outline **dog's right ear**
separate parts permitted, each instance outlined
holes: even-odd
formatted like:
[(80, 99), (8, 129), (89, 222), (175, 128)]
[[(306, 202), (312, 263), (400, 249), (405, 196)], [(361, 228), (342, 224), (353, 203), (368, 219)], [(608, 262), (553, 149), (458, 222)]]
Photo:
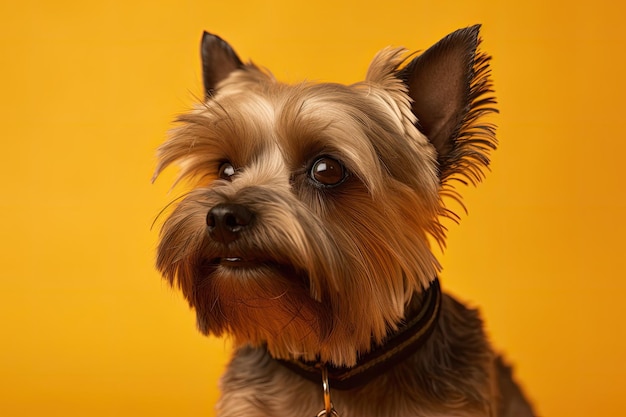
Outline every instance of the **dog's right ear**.
[(244, 65), (230, 45), (218, 36), (204, 31), (201, 43), (201, 53), (203, 73), (203, 80), (205, 92), (205, 99), (212, 97), (219, 82), (227, 78), (232, 71), (242, 68)]

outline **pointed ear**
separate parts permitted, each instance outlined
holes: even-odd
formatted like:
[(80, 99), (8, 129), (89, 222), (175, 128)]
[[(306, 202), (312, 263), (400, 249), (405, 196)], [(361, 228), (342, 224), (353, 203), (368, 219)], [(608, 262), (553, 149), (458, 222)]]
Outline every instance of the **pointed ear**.
[(418, 128), (430, 141), (437, 150), (440, 174), (442, 183), (450, 174), (458, 173), (475, 183), (482, 178), (482, 168), (489, 164), (489, 151), (496, 148), (495, 127), (488, 123), (478, 125), (480, 117), (487, 113), (498, 112), (494, 107), (495, 99), (485, 95), (492, 92), (489, 76), (489, 56), (476, 52), (480, 41), (478, 36), (480, 25), (454, 31), (414, 59), (397, 74), (406, 84), (412, 101), (412, 109), (418, 120)]
[(234, 51), (230, 45), (218, 36), (204, 31), (201, 43), (201, 52), (205, 98), (211, 97), (216, 89), (217, 84), (227, 77), (233, 71), (237, 69), (243, 68), (243, 63)]

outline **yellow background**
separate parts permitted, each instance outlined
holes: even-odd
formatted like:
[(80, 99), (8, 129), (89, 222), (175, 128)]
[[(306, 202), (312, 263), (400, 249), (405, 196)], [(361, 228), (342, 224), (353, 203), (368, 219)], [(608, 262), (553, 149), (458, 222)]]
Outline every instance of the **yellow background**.
[(361, 79), (374, 52), (389, 44), (423, 49), (454, 29), (483, 22), (484, 49), (494, 56), (493, 70), (501, 111), (498, 121), (501, 145), (486, 181), (479, 188), (462, 190), (470, 213), (450, 231), (442, 279), (444, 287), (482, 309), (493, 341), (507, 354), (542, 416), (626, 416), (626, 297), (624, 239), (626, 224), (624, 105), (626, 89), (626, 10), (616, 1), (381, 1), (344, 2), (324, 0), (299, 4), (293, 1), (21, 1), (0, 4), (1, 191), (0, 196), (0, 416), (211, 416), (217, 394), (216, 381), (230, 353), (227, 341), (201, 337), (195, 330), (193, 316), (180, 296), (168, 288), (152, 268), (157, 232), (150, 225), (162, 206), (177, 194), (167, 194), (173, 171), (151, 186), (154, 153), (175, 115), (189, 108), (201, 89), (198, 43), (203, 28), (224, 36), (243, 57), (270, 68), (282, 79), (292, 81), (304, 78), (350, 82)]

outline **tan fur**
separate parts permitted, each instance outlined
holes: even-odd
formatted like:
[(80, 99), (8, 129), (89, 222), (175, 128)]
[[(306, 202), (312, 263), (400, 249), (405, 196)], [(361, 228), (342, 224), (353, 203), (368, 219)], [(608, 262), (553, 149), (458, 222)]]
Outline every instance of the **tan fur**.
[[(302, 83), (290, 86), (279, 82), (268, 72), (249, 64), (233, 71), (216, 86), (206, 86), (211, 96), (189, 113), (181, 116), (168, 141), (159, 148), (156, 176), (173, 162), (181, 166), (180, 177), (194, 188), (179, 201), (163, 225), (157, 260), (158, 268), (172, 285), (179, 287), (197, 315), (199, 328), (204, 334), (231, 335), (238, 350), (222, 382), (223, 396), (218, 405), (219, 416), (303, 416), (316, 414), (322, 406), (321, 389), (279, 365), (273, 358), (315, 361), (349, 367), (355, 365), (360, 356), (381, 343), (402, 324), (407, 314), (419, 305), (420, 294), (437, 275), (441, 267), (429, 248), (429, 236), (443, 245), (444, 229), (438, 219), (448, 214), (440, 199), (450, 190), (444, 186), (434, 147), (416, 127), (418, 119), (412, 110), (408, 87), (397, 75), (406, 51), (387, 47), (375, 57), (363, 82), (352, 85)], [(350, 391), (333, 393), (333, 401), (341, 416), (500, 416), (497, 377), (499, 370), (477, 314), (446, 296), (437, 327), (420, 352), (366, 386)], [(212, 239), (207, 232), (207, 212), (222, 204), (242, 206), (255, 215), (252, 222), (229, 244)], [(309, 175), (311, 164), (322, 155), (338, 160), (349, 173), (344, 182), (332, 189), (313, 185)], [(255, 266), (231, 268), (218, 261), (226, 257), (245, 258)], [(220, 165), (227, 161), (235, 167), (237, 173), (229, 180), (217, 178)], [(466, 121), (465, 133), (476, 125)], [(472, 174), (478, 168), (466, 161)]]

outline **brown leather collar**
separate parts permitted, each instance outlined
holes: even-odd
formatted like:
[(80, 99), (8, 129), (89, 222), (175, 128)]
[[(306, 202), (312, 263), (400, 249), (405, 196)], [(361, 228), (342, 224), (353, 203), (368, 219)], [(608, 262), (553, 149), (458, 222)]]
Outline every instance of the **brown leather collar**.
[(436, 325), (441, 307), (442, 295), (438, 278), (434, 278), (429, 287), (422, 294), (422, 307), (411, 318), (394, 333), (388, 336), (384, 343), (360, 357), (356, 365), (352, 367), (336, 367), (326, 363), (297, 360), (288, 360), (276, 359), (279, 363), (300, 375), (316, 383), (321, 382), (321, 368), (326, 367), (330, 384), (333, 389), (348, 390), (364, 385), (377, 376), (387, 371), (413, 354), (430, 336)]

